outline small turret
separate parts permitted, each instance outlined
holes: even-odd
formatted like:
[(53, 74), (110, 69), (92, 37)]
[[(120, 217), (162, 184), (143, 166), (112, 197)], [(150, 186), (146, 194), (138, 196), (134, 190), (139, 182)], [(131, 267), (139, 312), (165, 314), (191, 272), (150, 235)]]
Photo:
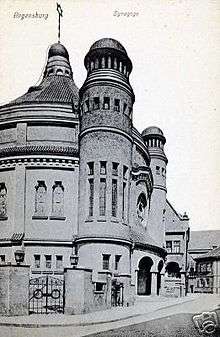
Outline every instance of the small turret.
[(44, 77), (55, 75), (60, 75), (72, 78), (72, 70), (69, 61), (69, 55), (67, 50), (63, 45), (59, 43), (56, 43), (52, 45), (51, 46), (48, 53), (48, 59), (46, 67), (44, 73)]
[(163, 219), (165, 217), (163, 216), (164, 212), (166, 203), (166, 166), (168, 162), (167, 158), (164, 152), (164, 147), (166, 140), (161, 129), (155, 126), (152, 126), (147, 128), (142, 132), (142, 136), (148, 149), (151, 159), (150, 165), (153, 176), (153, 182), (154, 180), (153, 188), (153, 192), (151, 198), (150, 220), (151, 226), (153, 233), (153, 237), (157, 243), (163, 246), (165, 238), (164, 237), (165, 227)]

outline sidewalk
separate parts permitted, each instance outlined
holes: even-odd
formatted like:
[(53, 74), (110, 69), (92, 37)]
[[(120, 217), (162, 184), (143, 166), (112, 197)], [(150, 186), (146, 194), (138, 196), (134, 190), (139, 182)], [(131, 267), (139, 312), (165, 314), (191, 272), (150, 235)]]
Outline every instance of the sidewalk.
[(40, 315), (20, 316), (12, 317), (0, 316), (0, 326), (16, 327), (37, 328), (58, 327), (85, 326), (108, 323), (124, 320), (154, 312), (158, 310), (170, 307), (191, 301), (197, 300), (198, 296), (197, 294), (191, 294), (186, 297), (182, 298), (171, 298), (147, 296), (139, 297), (136, 298), (135, 306), (125, 307), (115, 307), (107, 310), (94, 312), (80, 315), (68, 315), (58, 314)]

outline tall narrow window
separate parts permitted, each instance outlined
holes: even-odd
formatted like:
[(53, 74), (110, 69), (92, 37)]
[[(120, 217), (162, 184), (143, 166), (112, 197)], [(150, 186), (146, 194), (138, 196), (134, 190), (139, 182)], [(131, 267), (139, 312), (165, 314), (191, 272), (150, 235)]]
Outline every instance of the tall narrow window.
[(123, 168), (123, 179), (127, 179), (127, 175), (128, 167), (124, 165)]
[(0, 219), (3, 218), (1, 219), (7, 218), (7, 190), (5, 184), (6, 183), (0, 183)]
[(47, 207), (46, 203), (47, 193), (47, 188), (44, 181), (40, 181), (40, 179), (37, 183), (37, 184), (35, 187), (36, 192), (35, 193), (35, 212), (34, 216), (45, 217), (46, 215)]
[(59, 255), (57, 255), (56, 258), (56, 269), (62, 269), (63, 267), (63, 256)]
[(95, 61), (95, 69), (98, 69), (99, 67), (99, 60), (97, 58)]
[(89, 110), (89, 99), (85, 100), (85, 107), (84, 105), (85, 112), (88, 112)]
[(105, 270), (109, 270), (109, 266), (110, 256), (109, 254), (103, 254), (103, 269)]
[(115, 255), (115, 270), (118, 270), (120, 258), (121, 258), (121, 255)]
[(50, 255), (45, 255), (45, 266), (47, 269), (51, 269), (52, 265), (52, 256)]
[(34, 268), (40, 268), (40, 255), (34, 255)]
[(101, 67), (104, 68), (105, 68), (105, 57), (102, 57), (101, 62)]
[(166, 241), (166, 247), (167, 253), (171, 253), (172, 251), (172, 241)]
[(111, 68), (111, 58), (112, 57), (108, 56), (108, 68)]
[(93, 100), (94, 104), (93, 102), (93, 108), (94, 110), (99, 109), (100, 105), (100, 102), (99, 97), (94, 97), (94, 102)]
[(108, 110), (110, 109), (110, 97), (104, 97), (103, 104), (103, 109)]
[(122, 199), (123, 197), (122, 204), (122, 217), (124, 220), (125, 216), (125, 212), (126, 208), (125, 204), (126, 198), (126, 182), (123, 182), (123, 192)]
[(89, 179), (89, 216), (93, 216), (94, 199), (94, 179)]
[(123, 112), (126, 113), (127, 107), (127, 103), (124, 103), (123, 108)]
[(88, 163), (89, 173), (87, 174), (92, 175), (94, 174), (94, 162), (90, 162)]
[(112, 175), (116, 175), (117, 177), (118, 173), (118, 168), (119, 164), (114, 162), (112, 164)]
[(141, 223), (139, 224), (144, 224), (144, 220), (146, 219), (146, 216), (147, 202), (146, 195), (143, 193), (141, 193), (138, 198), (137, 203), (137, 213), (138, 221)]
[(102, 175), (106, 175), (106, 161), (101, 161), (100, 164), (100, 174)]
[(173, 244), (173, 252), (176, 253), (180, 253), (180, 241), (174, 241)]
[(106, 179), (102, 179), (104, 178), (100, 179), (100, 186), (99, 203), (99, 212), (100, 216), (105, 216), (106, 212)]
[(156, 166), (156, 174), (159, 175), (160, 175), (160, 167), (158, 166)]
[(52, 188), (52, 216), (57, 217), (63, 217), (64, 215), (64, 188), (61, 181), (55, 181), (55, 183)]
[(117, 216), (117, 181), (118, 180), (114, 179), (112, 181), (112, 216), (115, 217)]
[(119, 112), (120, 110), (120, 100), (119, 99), (115, 99), (114, 102), (114, 110)]

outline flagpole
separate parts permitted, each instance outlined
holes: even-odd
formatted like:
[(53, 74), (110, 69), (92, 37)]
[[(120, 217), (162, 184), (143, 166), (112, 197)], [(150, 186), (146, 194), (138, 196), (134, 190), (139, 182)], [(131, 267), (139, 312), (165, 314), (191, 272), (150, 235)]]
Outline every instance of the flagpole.
[(59, 13), (58, 27), (58, 43), (60, 43), (60, 15)]
[(60, 25), (61, 21), (60, 19), (63, 14), (63, 11), (60, 5), (60, 4), (57, 3), (58, 20), (58, 43), (60, 43)]

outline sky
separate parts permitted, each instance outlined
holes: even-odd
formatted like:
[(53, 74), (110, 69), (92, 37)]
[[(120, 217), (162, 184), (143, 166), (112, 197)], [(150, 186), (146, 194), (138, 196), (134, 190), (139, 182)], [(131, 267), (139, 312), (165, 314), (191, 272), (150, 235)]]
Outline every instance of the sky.
[[(140, 132), (148, 126), (155, 125), (162, 129), (167, 140), (165, 150), (169, 161), (167, 169), (167, 198), (178, 212), (182, 214), (186, 211), (189, 216), (191, 230), (220, 229), (220, 94), (220, 0), (139, 0), (133, 1), (123, 0), (59, 0), (63, 10), (61, 21), (61, 42), (68, 49), (75, 82), (78, 87), (82, 86), (86, 76), (83, 60), (92, 43), (103, 37), (111, 37), (121, 42), (133, 63), (133, 70), (130, 77), (130, 81), (135, 93), (136, 99), (134, 107), (134, 125)], [(50, 0), (39, 1), (31, 0), (0, 0), (0, 20), (1, 24), (0, 35), (1, 50), (0, 57), (0, 104), (4, 104), (26, 92), (30, 86), (39, 83), (46, 61), (49, 46), (57, 41), (58, 22), (56, 8), (56, 1)], [(37, 14), (46, 14), (37, 18), (25, 18), (21, 20), (21, 14)], [(129, 17), (126, 13), (132, 13)]]

